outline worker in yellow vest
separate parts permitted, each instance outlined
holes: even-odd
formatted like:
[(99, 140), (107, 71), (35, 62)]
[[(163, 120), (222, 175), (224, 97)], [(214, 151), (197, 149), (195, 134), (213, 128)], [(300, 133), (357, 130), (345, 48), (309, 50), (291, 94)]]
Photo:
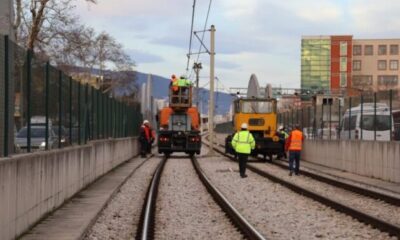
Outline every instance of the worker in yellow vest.
[[(296, 175), (299, 175), (300, 161), (300, 157), (302, 148), (302, 144), (304, 140), (304, 136), (302, 132), (300, 131), (300, 127), (297, 123), (294, 130), (290, 133), (290, 134), (286, 141), (285, 148), (286, 151), (289, 151), (289, 176), (292, 176), (293, 172), (294, 171)], [(293, 164), (295, 161), (295, 166), (293, 169)]]
[(240, 175), (242, 178), (246, 178), (248, 176), (245, 174), (248, 157), (253, 149), (255, 148), (255, 142), (254, 138), (251, 133), (247, 130), (249, 128), (248, 127), (247, 123), (242, 123), (240, 131), (235, 133), (231, 143), (233, 148), (234, 148), (239, 160), (239, 167)]

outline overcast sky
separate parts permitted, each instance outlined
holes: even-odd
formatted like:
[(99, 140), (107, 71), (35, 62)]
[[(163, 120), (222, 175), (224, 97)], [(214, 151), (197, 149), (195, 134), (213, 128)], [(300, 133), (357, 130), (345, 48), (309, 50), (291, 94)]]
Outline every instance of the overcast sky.
[[(400, 23), (399, 19), (400, 1), (395, 0), (286, 0), (213, 0), (208, 25), (214, 24), (216, 28), (216, 75), (221, 82), (220, 86), (231, 87), (246, 87), (251, 73), (256, 74), (262, 87), (269, 83), (275, 86), (294, 88), (300, 87), (300, 57), (301, 37), (305, 35), (352, 35), (356, 38), (400, 38)], [(123, 44), (127, 51), (136, 62), (138, 71), (169, 77), (173, 73), (179, 74), (186, 73), (186, 55), (188, 51), (193, 0), (98, 0), (98, 5), (89, 5), (82, 2), (78, 3), (77, 11), (83, 22), (99, 31), (107, 31)], [(194, 25), (194, 30), (203, 30), (209, 0), (197, 0)], [(201, 55), (200, 60), (203, 64), (201, 85), (207, 85), (209, 73), (209, 55)], [(193, 37), (192, 52), (198, 52), (199, 42)], [(205, 43), (209, 46), (209, 34), (206, 34)]]

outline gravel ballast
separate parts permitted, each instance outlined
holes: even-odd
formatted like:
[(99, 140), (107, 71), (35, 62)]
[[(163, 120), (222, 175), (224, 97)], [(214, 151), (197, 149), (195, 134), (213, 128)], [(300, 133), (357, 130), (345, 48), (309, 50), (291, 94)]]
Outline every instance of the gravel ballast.
[[(267, 163), (254, 163), (251, 165), (285, 180), (291, 180), (293, 183), (306, 189), (312, 191), (341, 203), (357, 209), (365, 213), (396, 225), (400, 225), (400, 207), (395, 206), (386, 203), (382, 201), (366, 197), (338, 187), (304, 176), (288, 176), (288, 171), (274, 165)], [(217, 134), (217, 140), (220, 144), (226, 136), (225, 135)]]
[(161, 159), (160, 157), (154, 157), (150, 159), (138, 161), (138, 165), (144, 161), (147, 161), (141, 166), (140, 166), (121, 188), (120, 190), (113, 198), (102, 212), (90, 230), (85, 238), (87, 240), (98, 240), (121, 239), (134, 239), (141, 214), (142, 208), (149, 184), (156, 168)]
[(254, 163), (253, 166), (280, 178), (290, 181), (299, 186), (346, 205), (357, 209), (367, 214), (391, 223), (400, 226), (400, 207), (385, 203), (385, 202), (367, 197), (324, 183), (305, 176), (288, 176), (288, 172), (274, 165), (262, 163)]
[(249, 177), (244, 179), (239, 177), (238, 168), (238, 164), (226, 160), (222, 157), (206, 158), (200, 161), (201, 166), (209, 177), (220, 189), (231, 202), (242, 214), (246, 218), (265, 236), (272, 239), (395, 239), (352, 218), (346, 215), (335, 211), (319, 203), (295, 193), (290, 190), (253, 173), (247, 171)]
[[(199, 179), (193, 167), (189, 157), (175, 158), (172, 156), (167, 162), (161, 177), (156, 208), (156, 224), (155, 239), (242, 239), (242, 235), (237, 231), (227, 218), (208, 192)], [(200, 163), (205, 158), (200, 158)]]

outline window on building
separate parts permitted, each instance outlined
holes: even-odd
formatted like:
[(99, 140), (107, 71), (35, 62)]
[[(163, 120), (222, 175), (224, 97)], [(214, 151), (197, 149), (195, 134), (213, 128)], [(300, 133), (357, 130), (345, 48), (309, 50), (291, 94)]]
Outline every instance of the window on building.
[(353, 69), (354, 71), (358, 71), (361, 70), (361, 60), (354, 60), (353, 63)]
[(378, 60), (378, 70), (386, 70), (387, 68), (387, 61), (385, 60)]
[(352, 78), (352, 86), (354, 87), (358, 87), (362, 88), (364, 87), (371, 86), (373, 83), (373, 79), (372, 75), (353, 75)]
[(340, 56), (347, 56), (347, 42), (345, 41), (341, 41), (340, 44)]
[(378, 55), (386, 55), (387, 53), (387, 45), (379, 45), (378, 48)]
[(398, 55), (399, 51), (399, 46), (397, 45), (390, 45), (390, 55)]
[(389, 69), (392, 70), (398, 70), (398, 60), (390, 60), (390, 64)]
[(347, 57), (340, 57), (340, 71), (347, 71)]
[(340, 86), (343, 87), (347, 87), (347, 73), (345, 72), (341, 72), (340, 75)]
[(361, 45), (354, 45), (353, 48), (353, 55), (356, 56), (362, 55), (362, 50)]
[(398, 84), (398, 76), (396, 75), (379, 75), (378, 78), (378, 85), (383, 86), (389, 86), (387, 87), (397, 86)]
[(364, 54), (367, 55), (373, 55), (373, 45), (365, 45), (364, 50)]

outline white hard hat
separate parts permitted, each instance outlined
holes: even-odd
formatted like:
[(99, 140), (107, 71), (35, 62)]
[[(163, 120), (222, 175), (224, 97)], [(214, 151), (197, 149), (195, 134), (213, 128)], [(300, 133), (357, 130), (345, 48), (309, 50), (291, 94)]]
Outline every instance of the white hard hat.
[(241, 126), (242, 129), (247, 129), (248, 127), (247, 123), (242, 123)]
[(144, 124), (149, 124), (149, 121), (148, 120), (144, 120), (143, 123)]
[(279, 130), (283, 130), (285, 128), (283, 126), (279, 126)]

